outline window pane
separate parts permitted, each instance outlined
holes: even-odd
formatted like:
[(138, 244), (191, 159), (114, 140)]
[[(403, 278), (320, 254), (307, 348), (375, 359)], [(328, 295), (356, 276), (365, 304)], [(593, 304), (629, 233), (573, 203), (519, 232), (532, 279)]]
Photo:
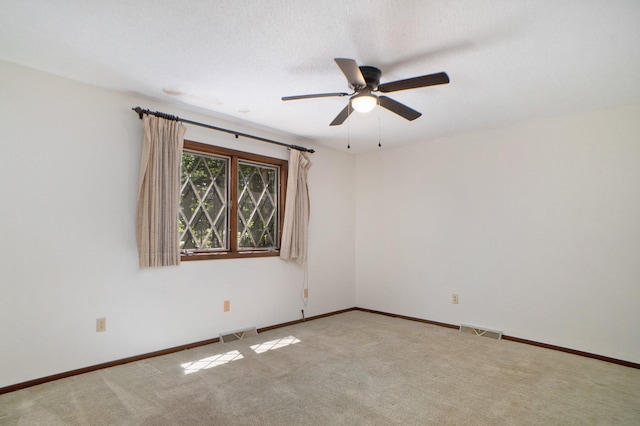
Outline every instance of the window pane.
[(256, 248), (267, 249), (277, 247), (278, 225), (277, 208), (278, 168), (246, 162), (238, 162), (238, 245), (240, 249), (247, 249)]
[(227, 223), (228, 221), (227, 202), (228, 159), (224, 157), (207, 156), (184, 152), (182, 158), (181, 183), (181, 202), (179, 216), (180, 248), (185, 249), (197, 250), (206, 249), (228, 249)]

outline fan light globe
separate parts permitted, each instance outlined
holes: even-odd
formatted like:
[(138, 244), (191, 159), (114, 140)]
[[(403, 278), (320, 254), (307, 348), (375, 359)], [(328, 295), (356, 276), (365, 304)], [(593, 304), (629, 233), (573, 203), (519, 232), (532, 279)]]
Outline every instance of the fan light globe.
[(352, 108), (356, 111), (361, 113), (365, 113), (369, 112), (373, 110), (377, 104), (377, 99), (375, 96), (368, 94), (362, 95), (357, 95), (351, 98), (351, 102)]

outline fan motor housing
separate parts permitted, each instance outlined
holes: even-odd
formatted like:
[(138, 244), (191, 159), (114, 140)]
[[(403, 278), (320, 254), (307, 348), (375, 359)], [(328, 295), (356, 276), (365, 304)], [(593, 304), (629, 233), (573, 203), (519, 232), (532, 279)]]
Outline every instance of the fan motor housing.
[(380, 80), (381, 74), (381, 70), (375, 67), (369, 66), (358, 66), (367, 84), (367, 87), (373, 90), (377, 90)]

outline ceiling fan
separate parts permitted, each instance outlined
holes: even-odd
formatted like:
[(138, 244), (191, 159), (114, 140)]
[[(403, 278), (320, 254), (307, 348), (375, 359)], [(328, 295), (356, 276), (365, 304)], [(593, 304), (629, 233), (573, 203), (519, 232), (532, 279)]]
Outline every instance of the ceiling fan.
[(423, 114), (386, 96), (375, 96), (373, 92), (381, 92), (385, 93), (450, 83), (448, 75), (444, 72), (426, 75), (380, 84), (381, 70), (372, 66), (358, 66), (355, 60), (346, 58), (333, 58), (347, 79), (350, 88), (355, 92), (351, 93), (341, 92), (286, 96), (281, 98), (284, 101), (313, 98), (343, 96), (349, 96), (349, 103), (334, 119), (330, 124), (331, 126), (340, 125), (346, 120), (353, 110), (364, 113), (372, 110), (378, 105), (410, 121), (417, 119)]

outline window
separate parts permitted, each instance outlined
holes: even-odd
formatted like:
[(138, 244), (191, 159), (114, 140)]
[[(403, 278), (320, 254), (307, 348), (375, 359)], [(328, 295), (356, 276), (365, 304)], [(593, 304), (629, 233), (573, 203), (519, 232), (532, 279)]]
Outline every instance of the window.
[(182, 260), (268, 256), (277, 256), (279, 252), (287, 176), (287, 161), (189, 141), (184, 141), (181, 172), (181, 199), (178, 222), (181, 254)]

